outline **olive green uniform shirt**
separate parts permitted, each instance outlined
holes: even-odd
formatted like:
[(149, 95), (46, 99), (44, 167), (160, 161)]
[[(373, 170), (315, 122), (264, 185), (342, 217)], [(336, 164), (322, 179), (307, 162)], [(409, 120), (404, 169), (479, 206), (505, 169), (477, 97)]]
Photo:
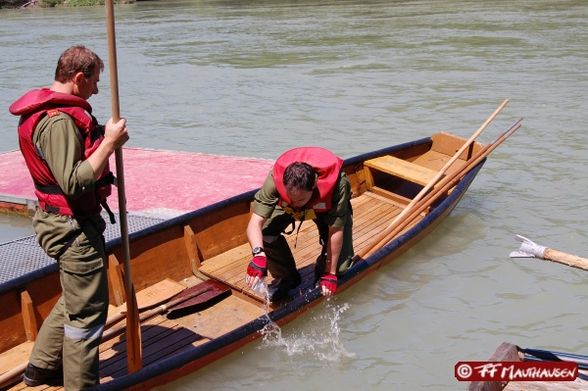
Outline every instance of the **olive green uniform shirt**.
[(83, 159), (83, 147), (79, 132), (72, 118), (65, 114), (60, 114), (52, 117), (46, 116), (38, 124), (33, 135), (33, 142), (37, 148), (42, 153), (58, 184), (67, 197), (75, 199), (80, 196), (82, 192), (92, 191), (95, 181), (93, 170), (88, 161)]
[[(73, 119), (65, 114), (61, 113), (52, 117), (46, 116), (39, 122), (33, 134), (33, 142), (39, 152), (47, 163), (60, 188), (68, 198), (75, 199), (85, 192), (94, 190), (95, 181), (93, 170), (89, 162), (83, 159), (83, 147), (80, 133)], [(54, 257), (60, 253), (64, 246), (68, 244), (74, 235), (79, 234), (80, 227), (71, 217), (45, 212), (39, 210), (34, 217), (33, 224), (39, 243), (49, 256)], [(105, 225), (101, 216), (97, 215), (90, 218), (99, 229)], [(43, 220), (42, 224), (38, 222), (41, 218)]]
[[(342, 228), (345, 226), (347, 219), (351, 212), (350, 208), (351, 186), (349, 181), (343, 172), (342, 173), (334, 191), (330, 210), (324, 213), (317, 214), (317, 217), (323, 219), (327, 225), (337, 228)], [(253, 213), (265, 218), (269, 219), (278, 203), (280, 196), (275, 184), (272, 171), (267, 176), (261, 189), (254, 195)]]

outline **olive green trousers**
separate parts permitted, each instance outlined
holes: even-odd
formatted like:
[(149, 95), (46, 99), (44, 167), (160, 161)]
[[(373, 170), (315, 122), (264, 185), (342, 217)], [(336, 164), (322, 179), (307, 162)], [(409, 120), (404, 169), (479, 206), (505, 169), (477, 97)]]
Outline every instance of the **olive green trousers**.
[(105, 251), (103, 233), (105, 225), (100, 216), (90, 219), (76, 219), (38, 211), (32, 221), (39, 242), (48, 254), (58, 258), (62, 294), (50, 313), (43, 323), (36, 340), (30, 358), (30, 363), (40, 368), (57, 370), (63, 365), (65, 390), (80, 390), (89, 388), (99, 383), (99, 365), (98, 350), (107, 315), (108, 303), (108, 288)]
[[(291, 281), (299, 280), (299, 274), (297, 270), (295, 261), (290, 248), (282, 233), (292, 227), (295, 219), (277, 205), (271, 216), (266, 221), (262, 230), (264, 243), (264, 249), (266, 253), (268, 261), (268, 269), (272, 277)], [(347, 217), (344, 232), (343, 244), (337, 265), (337, 274), (340, 275), (346, 272), (352, 265), (352, 261), (354, 254), (352, 239), (352, 227), (353, 223), (351, 214)], [(318, 254), (315, 266), (315, 282), (324, 274), (325, 270), (328, 234), (329, 226), (323, 221), (323, 217), (319, 213), (313, 221), (317, 226), (319, 231), (319, 241), (322, 246), (320, 254)]]

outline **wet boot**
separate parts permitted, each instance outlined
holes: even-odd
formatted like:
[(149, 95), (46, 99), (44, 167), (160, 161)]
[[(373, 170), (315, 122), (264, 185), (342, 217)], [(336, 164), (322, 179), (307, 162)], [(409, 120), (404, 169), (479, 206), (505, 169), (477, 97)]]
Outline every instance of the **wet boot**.
[(270, 301), (275, 302), (283, 300), (288, 298), (288, 292), (301, 284), (301, 278), (296, 266), (294, 259), (289, 246), (285, 238), (281, 234), (273, 241), (268, 241), (264, 240), (264, 247), (268, 261), (268, 269), (274, 280), (268, 287), (270, 295)]
[(33, 387), (41, 385), (58, 386), (63, 386), (63, 372), (62, 368), (54, 369), (53, 370), (40, 368), (30, 363), (27, 366), (23, 375), (23, 381), (28, 387)]

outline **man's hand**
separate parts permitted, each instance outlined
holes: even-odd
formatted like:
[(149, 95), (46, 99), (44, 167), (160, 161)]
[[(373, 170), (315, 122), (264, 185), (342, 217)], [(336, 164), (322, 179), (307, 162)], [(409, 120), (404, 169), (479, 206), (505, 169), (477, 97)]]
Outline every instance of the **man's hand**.
[(267, 260), (266, 256), (262, 255), (257, 255), (251, 260), (247, 268), (247, 272), (246, 281), (247, 285), (251, 288), (255, 287), (259, 281), (263, 280), (263, 278), (267, 276)]
[(338, 280), (336, 275), (328, 273), (322, 276), (320, 280), (320, 284), (323, 296), (329, 297), (335, 294), (337, 289), (338, 284)]
[(118, 122), (114, 123), (112, 118), (110, 118), (105, 126), (105, 140), (108, 140), (113, 145), (114, 149), (120, 148), (129, 138), (128, 131), (126, 125), (126, 119), (121, 118)]
[(90, 155), (87, 160), (91, 166), (94, 173), (94, 177), (97, 179), (101, 176), (108, 162), (109, 157), (129, 139), (128, 132), (126, 126), (126, 119), (120, 119), (118, 122), (114, 123), (111, 117), (105, 126), (104, 134), (104, 138), (95, 152)]

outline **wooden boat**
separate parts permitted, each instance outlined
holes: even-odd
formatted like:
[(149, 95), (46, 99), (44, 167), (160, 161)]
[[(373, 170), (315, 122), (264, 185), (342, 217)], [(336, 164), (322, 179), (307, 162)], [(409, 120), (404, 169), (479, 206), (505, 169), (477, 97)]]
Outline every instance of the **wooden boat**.
[[(172, 316), (165, 309), (154, 314), (151, 308), (141, 312), (142, 368), (127, 374), (127, 358), (124, 335), (116, 332), (126, 326), (122, 321), (106, 329), (100, 349), (101, 389), (150, 388), (188, 374), (260, 337), (259, 331), (270, 321), (283, 325), (324, 300), (319, 288), (313, 285), (313, 265), (319, 250), (318, 237), (314, 224), (304, 224), (298, 233), (297, 245), (293, 252), (303, 279), (302, 285), (291, 292), (292, 300), (268, 307), (264, 297), (246, 286), (244, 278), (251, 251), (247, 242), (245, 230), (250, 214), (250, 203), (255, 192), (251, 191), (134, 233), (129, 236), (132, 276), (139, 309), (163, 302), (186, 288), (199, 291), (195, 306)], [(441, 222), (457, 204), (482, 167), (487, 155), (520, 126), (520, 120), (493, 143), (485, 145), (447, 133), (438, 133), (429, 137), (364, 154), (345, 160), (344, 169), (352, 184), (354, 217), (354, 245), (357, 256), (355, 265), (340, 280), (339, 292), (402, 254)], [(18, 377), (26, 364), (37, 330), (60, 295), (58, 274), (56, 267), (42, 273), (34, 273), (0, 287), (1, 316), (0, 321), (0, 385), (12, 384), (13, 390), (26, 388)], [(125, 300), (121, 242), (120, 238), (108, 242), (111, 320), (123, 310)], [(430, 191), (417, 203), (407, 209), (416, 196), (429, 186)], [(397, 215), (408, 212), (399, 224), (389, 225)], [(293, 233), (287, 240), (296, 240)]]
[(577, 364), (578, 368), (578, 377), (573, 381), (513, 381), (509, 382), (491, 381), (481, 381), (469, 382), (468, 391), (563, 391), (585, 390), (588, 389), (588, 356), (550, 350), (530, 348), (522, 348), (511, 343), (503, 342), (488, 360), (491, 362), (536, 362), (540, 361), (569, 362)]

